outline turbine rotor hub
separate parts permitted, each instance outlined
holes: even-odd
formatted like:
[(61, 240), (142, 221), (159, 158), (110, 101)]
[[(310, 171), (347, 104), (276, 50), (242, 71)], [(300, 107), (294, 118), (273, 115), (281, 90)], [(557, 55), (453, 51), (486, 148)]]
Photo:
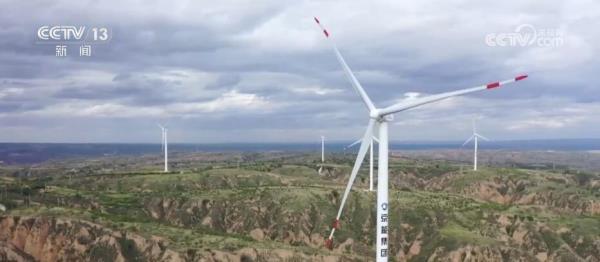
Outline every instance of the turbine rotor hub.
[(381, 116), (379, 115), (379, 111), (378, 109), (374, 109), (370, 111), (369, 116), (370, 118), (375, 119), (380, 119)]

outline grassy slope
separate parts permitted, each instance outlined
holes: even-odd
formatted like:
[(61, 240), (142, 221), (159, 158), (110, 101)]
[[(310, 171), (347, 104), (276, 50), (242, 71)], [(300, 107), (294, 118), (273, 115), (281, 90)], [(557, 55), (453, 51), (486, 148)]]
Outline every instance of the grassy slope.
[[(155, 197), (175, 197), (187, 200), (203, 200), (241, 202), (251, 199), (280, 203), (283, 211), (299, 215), (311, 209), (318, 210), (317, 218), (311, 218), (313, 225), (321, 235), (327, 235), (330, 221), (335, 215), (344, 185), (319, 176), (312, 167), (290, 164), (263, 168), (259, 165), (238, 169), (224, 168), (179, 174), (141, 173), (108, 174), (82, 177), (57, 177), (44, 183), (49, 186), (45, 193), (34, 201), (42, 204), (29, 206), (21, 205), (10, 211), (13, 215), (47, 215), (91, 220), (114, 228), (131, 230), (147, 236), (158, 235), (170, 240), (171, 246), (178, 250), (201, 247), (223, 250), (232, 250), (249, 246), (261, 249), (281, 248), (311, 254), (329, 254), (328, 250), (301, 245), (291, 245), (275, 240), (255, 241), (246, 234), (224, 232), (201, 226), (182, 227), (151, 219), (144, 210), (143, 200)], [(424, 232), (423, 258), (439, 246), (446, 246), (450, 249), (466, 244), (495, 246), (502, 244), (488, 232), (489, 223), (485, 222), (487, 216), (504, 214), (513, 217), (530, 217), (532, 221), (542, 221), (557, 230), (563, 227), (570, 227), (572, 234), (591, 239), (600, 234), (600, 220), (596, 217), (588, 217), (562, 213), (544, 212), (525, 206), (508, 206), (481, 201), (460, 195), (446, 192), (411, 190), (390, 190), (390, 201), (392, 206), (391, 225), (409, 224), (411, 229), (403, 230), (404, 237), (414, 239), (419, 232)], [(563, 175), (548, 172), (511, 169), (495, 169), (489, 168), (477, 173), (466, 172), (452, 180), (450, 186), (455, 189), (467, 187), (479, 181), (492, 181), (498, 177), (529, 180), (536, 185), (527, 189), (531, 192), (553, 189), (559, 192), (579, 194), (586, 198), (598, 200), (588, 189), (571, 187), (552, 179)], [(374, 194), (359, 189), (353, 191), (342, 221), (343, 229), (336, 234), (336, 241), (342, 242), (349, 237), (364, 242), (372, 249), (373, 236), (365, 225), (372, 225)], [(411, 164), (396, 162), (390, 166), (397, 171), (414, 172), (428, 179), (450, 172), (456, 172), (457, 168), (444, 164)], [(545, 237), (548, 243), (562, 243), (570, 241), (568, 236), (552, 234)], [(19, 181), (3, 178), (1, 182), (14, 187), (22, 186)], [(65, 206), (61, 199), (73, 203), (81, 203), (81, 206)], [(24, 181), (30, 189), (38, 181)], [(103, 208), (97, 209), (86, 207), (89, 202)]]

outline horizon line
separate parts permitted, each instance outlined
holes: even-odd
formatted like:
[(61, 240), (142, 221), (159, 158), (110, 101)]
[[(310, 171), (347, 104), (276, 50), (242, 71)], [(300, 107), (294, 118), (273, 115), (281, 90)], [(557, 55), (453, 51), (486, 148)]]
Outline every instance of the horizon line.
[[(294, 142), (272, 141), (243, 141), (221, 142), (169, 142), (170, 145), (176, 144), (195, 145), (193, 144), (202, 145), (212, 145), (235, 144), (305, 144), (320, 143), (320, 140), (316, 141), (302, 141)], [(156, 142), (85, 142), (81, 141), (65, 142), (32, 141), (15, 141), (17, 142), (0, 141), (0, 144), (112, 144), (135, 145), (148, 145), (161, 144)], [(525, 138), (523, 139), (498, 139), (485, 142), (487, 143), (510, 142), (539, 141), (565, 141), (600, 140), (600, 138), (538, 138), (529, 139)], [(449, 143), (464, 142), (464, 141), (457, 139), (453, 140), (390, 140), (390, 143)], [(332, 144), (354, 142), (353, 140), (343, 140), (326, 140), (326, 143)]]

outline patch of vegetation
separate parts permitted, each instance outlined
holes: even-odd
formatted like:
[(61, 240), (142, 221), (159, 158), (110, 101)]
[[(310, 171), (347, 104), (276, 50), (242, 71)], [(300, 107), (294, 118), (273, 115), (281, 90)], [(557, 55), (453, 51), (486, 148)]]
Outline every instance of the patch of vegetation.
[(140, 261), (145, 261), (143, 254), (139, 251), (133, 240), (129, 239), (125, 236), (118, 238), (118, 242), (121, 249), (121, 252), (124, 258), (128, 261), (133, 261), (135, 262)]
[(449, 223), (440, 229), (440, 233), (442, 237), (449, 239), (449, 243), (473, 244), (480, 245), (493, 245), (497, 243), (497, 241), (491, 238), (485, 237), (475, 232), (469, 230), (463, 227), (453, 223)]
[(89, 251), (88, 258), (89, 256), (90, 261), (97, 262), (112, 262), (116, 260), (117, 256), (117, 251), (111, 246), (105, 243), (98, 243), (91, 247)]

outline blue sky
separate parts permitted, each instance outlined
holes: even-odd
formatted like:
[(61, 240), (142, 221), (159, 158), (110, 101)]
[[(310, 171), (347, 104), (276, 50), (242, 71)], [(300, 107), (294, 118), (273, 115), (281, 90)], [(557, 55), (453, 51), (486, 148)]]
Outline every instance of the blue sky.
[[(300, 142), (319, 141), (321, 133), (333, 140), (352, 140), (360, 136), (369, 118), (365, 108), (346, 80), (328, 44), (312, 19), (316, 15), (329, 30), (348, 63), (376, 105), (382, 107), (415, 96), (471, 87), (528, 73), (531, 77), (527, 81), (500, 89), (452, 99), (396, 115), (390, 130), (392, 140), (461, 140), (469, 136), (471, 119), (477, 117), (480, 132), (493, 140), (543, 138), (600, 138), (599, 72), (600, 2), (591, 0), (559, 1), (414, 1), (119, 1), (0, 1), (0, 142), (160, 142), (160, 132), (156, 122), (167, 123), (171, 142)], [(36, 31), (43, 25), (107, 26), (113, 33), (109, 43), (93, 46), (92, 57), (79, 57), (75, 48), (68, 57), (56, 57), (53, 45), (36, 43)], [(490, 46), (487, 37), (515, 31), (522, 24), (535, 29), (538, 38), (545, 31), (560, 31), (559, 44), (550, 47), (536, 42), (525, 45)]]

